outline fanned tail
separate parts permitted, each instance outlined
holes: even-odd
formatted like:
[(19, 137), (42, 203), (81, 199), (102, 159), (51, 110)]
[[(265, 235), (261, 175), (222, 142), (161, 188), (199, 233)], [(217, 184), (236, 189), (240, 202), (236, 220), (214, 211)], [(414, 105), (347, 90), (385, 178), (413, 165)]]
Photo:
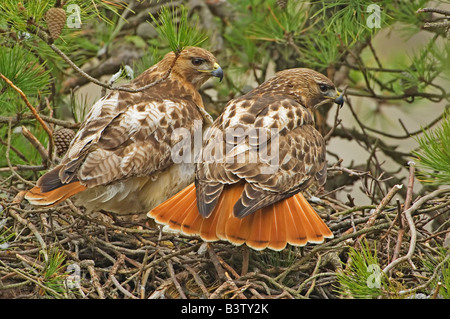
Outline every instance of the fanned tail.
[(26, 193), (25, 197), (31, 205), (52, 207), (60, 203), (70, 197), (86, 189), (86, 186), (81, 185), (80, 181), (74, 181), (64, 185), (59, 178), (58, 174), (61, 167), (58, 166), (41, 177), (38, 181), (36, 187), (34, 187)]
[(296, 246), (303, 246), (308, 243), (322, 243), (325, 238), (332, 238), (333, 234), (312, 207), (300, 193), (276, 203), (255, 211), (254, 213), (243, 218), (237, 218), (233, 216), (233, 206), (239, 198), (245, 184), (236, 184), (225, 187), (212, 214), (208, 218), (204, 218), (198, 213), (195, 187), (193, 183), (186, 188), (149, 212), (148, 216), (154, 219), (157, 223), (165, 225), (171, 229), (189, 235), (198, 236), (207, 241), (226, 240), (236, 245), (245, 244), (256, 250), (268, 248), (275, 250), (282, 250), (289, 244)]

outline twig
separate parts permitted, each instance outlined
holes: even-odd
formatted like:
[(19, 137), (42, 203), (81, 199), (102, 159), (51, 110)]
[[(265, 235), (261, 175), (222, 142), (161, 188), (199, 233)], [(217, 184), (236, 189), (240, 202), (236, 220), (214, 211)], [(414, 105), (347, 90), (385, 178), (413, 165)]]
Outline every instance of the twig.
[(440, 289), (442, 285), (442, 282), (438, 281), (440, 282), (437, 282), (436, 287), (431, 299), (436, 299)]
[(430, 12), (434, 13), (438, 13), (443, 15), (450, 16), (450, 11), (448, 10), (443, 9), (439, 8), (421, 8), (417, 10), (416, 13)]
[(10, 160), (10, 154), (11, 140), (12, 130), (12, 126), (11, 122), (8, 122), (8, 132), (7, 139), (6, 154), (6, 158), (9, 170), (15, 177), (29, 186), (34, 187), (34, 184), (26, 180), (15, 171)]
[(19, 222), (26, 227), (30, 229), (38, 241), (41, 247), (41, 252), (43, 253), (45, 262), (48, 263), (47, 247), (45, 242), (37, 229), (32, 223), (27, 220), (22, 218), (19, 214), (16, 213), (13, 207), (15, 205), (16, 205), (22, 201), (24, 197), (26, 192), (24, 190), (23, 192), (19, 192), (15, 197), (13, 201), (13, 203), (9, 208), (9, 214)]
[[(310, 287), (307, 292), (306, 291), (305, 297), (309, 298), (309, 296), (312, 292), (314, 289), (315, 284), (316, 280), (316, 275), (319, 269), (321, 262), (322, 259), (320, 254), (318, 254), (318, 256), (316, 264), (312, 274), (311, 277), (314, 277), (314, 278)], [(298, 291), (300, 291), (299, 289)]]
[(21, 127), (23, 136), (32, 144), (39, 153), (41, 156), (43, 163), (47, 163), (49, 159), (49, 154), (45, 148), (35, 136), (24, 126)]
[(93, 260), (83, 260), (80, 264), (81, 267), (83, 267), (87, 268), (94, 286), (98, 294), (101, 299), (105, 299), (105, 295), (104, 293), (98, 277), (95, 270), (94, 266), (95, 264)]
[(39, 171), (46, 170), (47, 168), (46, 166), (42, 165), (35, 166), (27, 165), (15, 165), (17, 166), (13, 166), (6, 168), (7, 167), (0, 168), (0, 174), (1, 172), (16, 171)]
[(151, 234), (149, 235), (156, 233), (156, 231), (154, 230), (143, 229), (133, 228), (128, 228), (114, 225), (101, 220), (93, 218), (87, 215), (82, 213), (73, 203), (70, 198), (66, 200), (71, 210), (70, 211), (74, 216), (78, 218), (82, 218), (90, 222), (107, 227), (110, 229), (127, 233), (142, 234)]
[(405, 135), (398, 135), (390, 134), (386, 132), (375, 129), (368, 126), (364, 126), (366, 130), (370, 131), (383, 136), (395, 139), (406, 139), (411, 137), (422, 133), (427, 130), (431, 128), (442, 120), (444, 114), (445, 114), (445, 110), (440, 116), (433, 120), (425, 126), (420, 129), (413, 132), (409, 132), (406, 128), (406, 127), (401, 118), (397, 119), (405, 132)]
[[(45, 115), (40, 115), (41, 119), (42, 119), (46, 122), (64, 127), (75, 129), (80, 127), (80, 123), (75, 123), (50, 117)], [(11, 116), (3, 117), (5, 116), (0, 116), (0, 123), (8, 123), (10, 120), (12, 124), (16, 124), (23, 120), (35, 119), (34, 115), (28, 113), (24, 114), (20, 114), (20, 113), (15, 116)]]
[[(303, 290), (307, 283), (311, 282), (309, 281), (314, 281), (318, 278), (320, 277), (331, 276), (336, 276), (338, 275), (334, 272), (325, 272), (323, 273), (316, 273), (309, 277), (304, 280), (298, 288), (297, 291), (298, 292), (300, 293)], [(313, 287), (313, 284), (310, 286)], [(309, 294), (308, 295), (309, 297)]]
[(179, 56), (179, 53), (175, 53), (175, 57), (172, 63), (166, 73), (159, 79), (142, 87), (135, 89), (127, 87), (116, 87), (102, 82), (91, 76), (85, 72), (80, 68), (66, 55), (56, 46), (50, 40), (47, 34), (38, 26), (36, 26), (36, 34), (45, 42), (49, 45), (52, 50), (56, 53), (76, 71), (85, 78), (89, 81), (102, 87), (111, 90), (124, 91), (132, 93), (140, 92), (159, 84), (165, 81), (169, 77), (176, 62)]
[(257, 299), (266, 299), (254, 288), (250, 287), (249, 290), (254, 296)]
[(423, 284), (408, 290), (402, 290), (397, 293), (400, 295), (406, 295), (425, 288), (431, 284), (435, 279), (438, 275), (440, 269), (448, 262), (450, 258), (450, 254), (447, 254), (445, 258), (439, 264), (435, 266), (433, 273), (429, 280), (425, 283)]
[(145, 290), (146, 284), (151, 273), (153, 269), (150, 268), (144, 271), (143, 270), (143, 275), (141, 280), (140, 289), (141, 299), (144, 299), (145, 297)]
[(235, 279), (239, 279), (241, 276), (227, 263), (219, 256), (217, 254), (216, 256), (222, 267), (226, 269), (226, 270), (230, 272)]
[(365, 227), (355, 232), (349, 233), (350, 234), (345, 234), (339, 237), (326, 242), (311, 249), (311, 250), (308, 254), (301, 258), (289, 267), (275, 278), (275, 280), (280, 281), (284, 279), (289, 273), (299, 268), (315, 255), (318, 251), (329, 249), (327, 248), (335, 246), (338, 244), (349, 239), (360, 236), (360, 235), (387, 228), (391, 224), (387, 222), (381, 224), (375, 225), (371, 227)]
[(446, 28), (450, 27), (450, 21), (445, 21), (441, 22), (428, 22), (424, 23), (423, 27), (426, 28)]
[(243, 294), (243, 290), (247, 289), (248, 285), (242, 288), (237, 287), (236, 283), (235, 283), (227, 273), (225, 273), (226, 281), (214, 291), (214, 293), (210, 295), (210, 299), (220, 299), (222, 295), (226, 294), (227, 289), (228, 290), (232, 290), (229, 292), (235, 292), (235, 294), (230, 298), (233, 299), (237, 297), (241, 299), (247, 299), (245, 295)]
[(209, 299), (220, 299), (223, 292), (229, 289), (230, 288), (234, 288), (233, 284), (232, 286), (232, 281), (225, 281), (222, 285), (217, 288), (210, 296)]
[(15, 90), (16, 90), (24, 101), (27, 106), (46, 132), (49, 138), (49, 152), (50, 159), (51, 159), (53, 147), (53, 136), (52, 132), (45, 122), (44, 122), (35, 109), (28, 100), (26, 96), (21, 89), (14, 85), (15, 84), (2, 74), (0, 72), (0, 77), (6, 82)]
[(208, 244), (207, 249), (211, 260), (221, 280), (226, 280), (226, 273), (222, 267), (221, 268), (220, 262), (217, 257), (216, 252), (215, 254), (214, 250), (210, 244)]
[(44, 269), (44, 266), (36, 260), (30, 260), (30, 258), (28, 257), (23, 256), (17, 253), (16, 252), (15, 257), (25, 263), (31, 267), (37, 268), (41, 271), (45, 270)]
[(113, 274), (110, 278), (111, 278), (113, 283), (119, 290), (120, 291), (126, 296), (133, 299), (138, 299), (138, 298), (125, 289), (117, 280)]
[(210, 298), (210, 295), (203, 281), (200, 277), (198, 273), (193, 269), (187, 265), (184, 264), (183, 267), (193, 276), (194, 280), (200, 288), (202, 291), (205, 297), (208, 299)]
[(169, 273), (173, 283), (174, 284), (182, 299), (187, 299), (187, 298), (181, 286), (176, 277), (173, 266), (171, 260), (167, 260), (167, 264)]
[[(369, 175), (370, 176), (370, 171), (359, 171), (351, 169), (344, 167), (331, 167), (327, 169), (328, 172), (333, 171), (338, 171), (347, 173), (351, 176), (365, 176)], [(372, 175), (371, 177), (374, 178)]]
[(146, 265), (144, 268), (144, 269), (148, 269), (155, 266), (160, 263), (179, 255), (183, 255), (191, 251), (198, 249), (198, 247), (202, 244), (200, 243), (197, 244), (186, 248), (184, 248), (169, 254), (163, 256), (158, 259), (154, 260)]
[[(324, 137), (324, 140), (327, 141), (329, 140), (333, 133), (335, 129), (341, 122), (342, 121), (338, 118), (339, 116), (340, 107), (336, 107), (336, 111), (335, 115), (334, 122), (333, 126)], [(347, 87), (346, 87), (342, 93), (340, 94), (345, 94)]]
[(32, 282), (38, 286), (42, 289), (49, 292), (49, 293), (58, 298), (63, 298), (63, 296), (53, 289), (49, 287), (46, 286), (38, 280), (25, 273), (18, 269), (16, 269), (7, 265), (1, 260), (0, 259), (0, 263), (7, 269), (15, 273), (21, 277), (31, 282)]
[(243, 259), (242, 263), (241, 276), (243, 276), (248, 272), (249, 260), (249, 249), (246, 245), (242, 247), (242, 255)]
[(297, 292), (297, 291), (282, 284), (278, 282), (276, 278), (275, 279), (267, 275), (259, 273), (258, 272), (255, 276), (266, 280), (273, 285), (277, 287), (283, 291), (287, 291), (289, 293), (293, 296), (300, 299), (307, 299), (307, 297), (303, 296)]
[[(31, 282), (27, 279), (24, 280), (24, 281), (17, 283), (5, 285), (0, 285), (0, 290), (6, 290), (15, 289), (29, 284)], [(15, 273), (10, 273), (13, 274)]]
[(411, 94), (395, 95), (385, 95), (369, 94), (356, 91), (348, 91), (348, 95), (355, 96), (372, 98), (380, 100), (404, 100), (412, 96), (416, 97), (423, 97), (428, 99), (436, 103), (441, 101), (450, 97), (450, 94), (441, 94), (441, 95), (433, 93), (420, 92), (416, 92), (412, 95)]
[(111, 268), (110, 273), (109, 271), (108, 279), (103, 286), (105, 288), (109, 286), (112, 281), (114, 276), (117, 272), (119, 267), (124, 263), (125, 256), (124, 254), (120, 254), (118, 259), (116, 261)]
[(156, 288), (152, 294), (150, 295), (148, 299), (164, 299), (166, 290), (170, 287), (171, 287), (172, 283), (170, 279), (166, 280), (160, 285), (160, 286)]
[(383, 270), (384, 273), (387, 273), (393, 268), (397, 265), (403, 262), (411, 259), (414, 252), (417, 238), (417, 232), (414, 223), (414, 221), (411, 214), (429, 200), (441, 194), (445, 193), (450, 192), (450, 188), (446, 188), (442, 189), (439, 189), (428, 194), (419, 199), (408, 209), (404, 213), (410, 229), (411, 237), (409, 249), (406, 255), (395, 260), (386, 266)]
[[(376, 94), (370, 84), (370, 81), (366, 67), (362, 60), (360, 56), (356, 54), (345, 45), (340, 34), (338, 34), (338, 38), (340, 42), (342, 47), (348, 52), (350, 56), (352, 56), (358, 65), (359, 66), (359, 70), (363, 76), (363, 77), (365, 81), (367, 90), (373, 95), (371, 96), (375, 96)], [(369, 42), (365, 43), (368, 44), (368, 43)]]
[(376, 207), (376, 205), (365, 205), (363, 206), (356, 206), (351, 208), (344, 211), (336, 212), (338, 213), (333, 214), (333, 216), (344, 216), (348, 214), (350, 214), (354, 212), (361, 211), (368, 209), (375, 209)]
[[(139, 283), (138, 282), (138, 287), (140, 295), (140, 299), (144, 299), (145, 297), (145, 289), (148, 278), (150, 274), (150, 270), (145, 271), (144, 268), (145, 264), (147, 263), (149, 259), (148, 252), (146, 251), (144, 255), (142, 263), (139, 267), (139, 271), (136, 273), (136, 277), (141, 277), (141, 279)], [(151, 255), (152, 255), (157, 253), (156, 251)]]
[(414, 181), (415, 171), (415, 162), (411, 161), (408, 162), (409, 168), (409, 178), (408, 183), (407, 192), (405, 200), (404, 210), (408, 210), (411, 205), (413, 192)]
[(379, 68), (382, 69), (383, 69), (383, 67), (379, 59), (375, 49), (373, 46), (372, 41), (368, 41), (368, 45), (371, 51), (373, 56), (374, 56), (375, 60), (376, 61)]
[[(25, 155), (12, 145), (10, 145), (9, 148), (16, 153), (16, 155), (24, 161), (28, 161)], [(0, 143), (6, 146), (8, 145), (7, 142), (6, 142), (1, 139), (0, 138)], [(12, 121), (11, 124), (12, 126)]]
[[(370, 227), (374, 225), (375, 221), (381, 213), (385, 207), (390, 201), (397, 192), (401, 189), (403, 185), (397, 184), (399, 185), (394, 185), (394, 186), (382, 200), (378, 206), (376, 208), (374, 212), (370, 217), (365, 226), (366, 227)], [(358, 238), (357, 243), (359, 243), (365, 238), (365, 234), (363, 234)]]
[[(410, 161), (408, 164), (410, 165), (409, 170), (409, 177), (407, 190), (407, 194), (405, 199), (404, 210), (402, 211), (408, 210), (411, 205), (412, 200), (413, 186), (414, 182), (415, 164), (414, 162)], [(400, 252), (400, 248), (402, 243), (403, 236), (405, 232), (405, 230), (403, 226), (402, 216), (401, 212), (398, 216), (399, 219), (400, 229), (397, 236), (397, 240), (393, 255), (392, 260), (396, 260), (397, 259)]]
[(62, 57), (64, 61), (65, 61), (76, 71), (82, 76), (89, 80), (89, 81), (102, 87), (111, 90), (124, 91), (132, 93), (135, 93), (143, 91), (149, 88), (159, 84), (163, 82), (168, 78), (171, 73), (176, 61), (178, 58), (179, 54), (175, 56), (175, 57), (171, 65), (165, 74), (159, 79), (142, 87), (136, 89), (127, 87), (118, 87), (106, 84), (94, 78), (86, 73), (74, 63), (72, 62), (70, 58), (63, 53), (60, 49), (53, 44), (49, 44), (53, 51)]

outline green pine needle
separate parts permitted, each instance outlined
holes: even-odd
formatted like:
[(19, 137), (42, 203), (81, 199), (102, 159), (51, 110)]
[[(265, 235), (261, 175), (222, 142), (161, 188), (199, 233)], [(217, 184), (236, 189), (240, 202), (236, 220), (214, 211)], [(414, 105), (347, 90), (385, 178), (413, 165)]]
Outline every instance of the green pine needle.
[(423, 136), (416, 139), (419, 144), (419, 150), (412, 153), (416, 156), (416, 162), (418, 169), (418, 178), (424, 183), (435, 185), (450, 185), (450, 111), (447, 110), (443, 118), (441, 126), (433, 130), (423, 130)]
[[(0, 72), (22, 90), (29, 99), (40, 95), (45, 94), (49, 91), (48, 84), (50, 80), (49, 71), (44, 68), (45, 63), (39, 63), (38, 59), (30, 52), (19, 45), (17, 45), (11, 48), (0, 46)], [(0, 80), (0, 103), (1, 109), (10, 112), (16, 112), (18, 103), (12, 103), (12, 101), (17, 99), (18, 95), (6, 82)], [(0, 114), (4, 114), (1, 110)]]
[[(436, 251), (439, 253), (436, 257), (427, 256), (425, 255), (421, 258), (424, 269), (430, 273), (434, 273), (438, 270), (438, 275), (431, 283), (428, 292), (429, 294), (433, 294), (439, 288), (438, 292), (441, 296), (437, 298), (450, 299), (450, 262), (444, 262), (448, 254), (448, 249), (443, 247), (437, 247)], [(439, 263), (441, 267), (438, 268)], [(438, 287), (438, 283), (440, 284)]]
[(185, 6), (182, 5), (178, 7), (171, 7), (165, 6), (161, 8), (157, 18), (150, 13), (150, 17), (153, 19), (154, 26), (161, 38), (167, 41), (171, 50), (177, 54), (179, 54), (186, 46), (198, 46), (207, 39), (206, 33), (198, 28), (197, 25), (191, 26), (188, 21), (188, 12)]
[(337, 279), (339, 286), (335, 289), (345, 297), (358, 298), (363, 299), (379, 297), (383, 295), (383, 287), (385, 284), (385, 276), (380, 267), (376, 251), (376, 247), (374, 247), (373, 252), (366, 240), (358, 250), (354, 248), (350, 248), (349, 255), (350, 264), (341, 272), (337, 272)]
[[(66, 277), (65, 270), (64, 272), (65, 267), (64, 263), (66, 258), (64, 253), (57, 248), (52, 248), (48, 254), (49, 260), (45, 265), (44, 269), (42, 273), (43, 284), (51, 290), (45, 291), (45, 293), (49, 295), (53, 295), (52, 292), (54, 291), (60, 294), (63, 294), (65, 290), (64, 283)], [(52, 297), (58, 297), (57, 295)]]

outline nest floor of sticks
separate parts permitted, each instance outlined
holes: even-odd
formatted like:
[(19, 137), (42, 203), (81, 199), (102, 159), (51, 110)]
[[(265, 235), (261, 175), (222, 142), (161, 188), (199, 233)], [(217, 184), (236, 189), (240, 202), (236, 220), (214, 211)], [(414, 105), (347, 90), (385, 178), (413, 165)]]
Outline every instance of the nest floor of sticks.
[(327, 222), (335, 237), (323, 244), (300, 247), (288, 247), (282, 251), (254, 251), (244, 246), (237, 247), (224, 242), (205, 243), (196, 238), (161, 232), (161, 228), (138, 216), (124, 219), (107, 213), (85, 214), (82, 207), (77, 207), (69, 200), (54, 208), (36, 209), (23, 200), (22, 184), (4, 188), (0, 214), (0, 298), (184, 298), (188, 299), (207, 298), (245, 299), (288, 298), (336, 298), (359, 297), (345, 279), (362, 280), (357, 275), (355, 265), (362, 260), (354, 252), (363, 251), (368, 255), (365, 261), (369, 276), (360, 285), (370, 286), (369, 281), (373, 283), (373, 294), (379, 298), (414, 298), (421, 295), (430, 298), (442, 298), (440, 291), (445, 285), (449, 256), (445, 240), (447, 232), (439, 228), (430, 228), (430, 224), (447, 212), (450, 204), (449, 188), (437, 190), (408, 203), (395, 202), (395, 193), (405, 185), (395, 185), (378, 204), (352, 207), (326, 196), (313, 206)]

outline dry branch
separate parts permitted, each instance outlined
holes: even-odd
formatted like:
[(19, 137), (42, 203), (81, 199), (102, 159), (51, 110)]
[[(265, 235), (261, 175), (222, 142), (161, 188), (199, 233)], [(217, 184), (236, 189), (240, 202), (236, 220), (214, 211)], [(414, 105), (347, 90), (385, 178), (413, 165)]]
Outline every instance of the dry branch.
[(439, 195), (450, 192), (450, 188), (445, 188), (443, 189), (439, 189), (424, 196), (419, 199), (408, 209), (404, 213), (406, 219), (411, 233), (411, 238), (409, 247), (408, 251), (406, 255), (395, 260), (386, 266), (383, 270), (384, 273), (388, 273), (394, 267), (402, 262), (407, 261), (411, 261), (412, 256), (414, 252), (416, 245), (417, 236), (417, 232), (412, 215), (412, 213), (418, 209), (424, 204), (431, 199), (435, 198)]

